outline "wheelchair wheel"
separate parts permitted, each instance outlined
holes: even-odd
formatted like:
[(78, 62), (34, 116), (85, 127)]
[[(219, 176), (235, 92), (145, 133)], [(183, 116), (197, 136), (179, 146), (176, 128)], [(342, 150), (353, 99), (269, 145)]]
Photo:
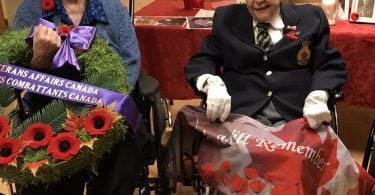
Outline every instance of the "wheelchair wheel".
[(150, 185), (148, 175), (149, 171), (147, 166), (144, 166), (143, 169), (140, 174), (140, 177), (138, 185), (139, 189), (138, 190), (138, 194), (141, 195), (150, 195), (151, 193)]
[(375, 120), (374, 120), (371, 128), (370, 131), (367, 142), (363, 158), (362, 163), (362, 167), (367, 170), (369, 174), (373, 177), (375, 177)]
[(371, 153), (370, 161), (369, 165), (368, 172), (371, 176), (375, 178), (375, 153), (373, 150)]
[(165, 111), (165, 119), (167, 122), (166, 126), (167, 125), (169, 127), (173, 127), (173, 121), (171, 107), (173, 100), (166, 98), (162, 98), (161, 102), (163, 107)]
[(171, 194), (172, 189), (170, 184), (170, 180), (165, 175), (165, 170), (163, 164), (167, 150), (161, 143), (162, 136), (167, 126), (165, 121), (168, 121), (168, 125), (170, 125), (171, 117), (171, 112), (168, 103), (165, 98), (161, 98), (159, 93), (154, 95), (154, 104), (152, 108), (154, 133), (155, 138), (157, 155), (157, 160), (158, 180), (156, 183), (155, 195), (156, 194), (166, 195)]
[(214, 189), (210, 187), (200, 178), (200, 179), (195, 180), (195, 182), (193, 186), (194, 190), (199, 194), (197, 195), (210, 195), (214, 194)]
[(145, 149), (146, 153), (151, 153), (147, 157), (147, 165), (152, 165), (156, 162), (157, 166), (157, 171), (158, 175), (155, 177), (149, 178), (147, 166), (144, 171), (141, 181), (139, 182), (139, 186), (142, 194), (146, 194), (150, 191), (154, 191), (156, 195), (157, 194), (161, 194), (166, 195), (170, 194), (169, 180), (164, 174), (163, 162), (165, 157), (166, 148), (162, 146), (161, 142), (161, 138), (165, 130), (166, 126), (166, 116), (168, 116), (164, 100), (164, 98), (161, 98), (159, 90), (159, 84), (157, 80), (150, 76), (144, 73), (141, 73), (138, 83), (138, 90), (140, 96), (138, 106), (141, 111), (143, 118), (147, 127), (147, 132), (151, 135), (152, 139), (152, 144), (148, 145), (149, 147)]

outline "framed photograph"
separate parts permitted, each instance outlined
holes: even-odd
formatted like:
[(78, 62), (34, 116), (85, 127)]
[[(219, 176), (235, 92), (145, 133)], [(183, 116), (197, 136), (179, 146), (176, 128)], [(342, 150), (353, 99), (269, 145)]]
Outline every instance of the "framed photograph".
[(375, 23), (375, 4), (374, 2), (375, 0), (353, 0), (351, 10), (349, 19), (350, 19), (351, 22), (373, 23)]
[(186, 22), (186, 17), (180, 16), (137, 16), (135, 19), (135, 25), (138, 26), (142, 26), (140, 25), (147, 26), (184, 26)]
[(212, 27), (213, 22), (213, 18), (211, 17), (202, 17), (188, 16), (187, 19), (187, 24), (186, 28), (189, 29), (211, 29)]

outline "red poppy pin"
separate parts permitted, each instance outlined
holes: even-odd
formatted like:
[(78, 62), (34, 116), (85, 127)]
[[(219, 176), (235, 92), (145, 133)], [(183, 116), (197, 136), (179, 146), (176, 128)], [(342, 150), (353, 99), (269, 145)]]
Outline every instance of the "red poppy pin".
[(55, 6), (54, 0), (42, 0), (41, 5), (43, 9), (43, 10), (47, 11), (52, 10)]
[(352, 16), (350, 16), (353, 21), (357, 21), (359, 18), (359, 14), (355, 12), (350, 15)]
[(298, 35), (301, 33), (298, 31), (297, 32), (297, 27), (295, 26), (289, 26), (288, 24), (287, 29), (287, 37), (292, 41), (294, 41), (298, 39)]
[(60, 36), (67, 36), (75, 26), (72, 26), (62, 25), (58, 27), (57, 30)]

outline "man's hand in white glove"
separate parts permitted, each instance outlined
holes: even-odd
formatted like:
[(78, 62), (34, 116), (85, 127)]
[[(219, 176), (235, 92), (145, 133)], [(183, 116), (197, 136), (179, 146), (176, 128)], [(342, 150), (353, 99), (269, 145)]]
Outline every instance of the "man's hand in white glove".
[(208, 118), (214, 121), (219, 118), (222, 122), (226, 120), (229, 115), (231, 108), (231, 96), (228, 94), (227, 89), (224, 83), (220, 77), (209, 74), (205, 74), (198, 77), (197, 84), (197, 89), (207, 94), (207, 98), (206, 102), (207, 106), (207, 110), (206, 113)]
[(329, 122), (331, 121), (331, 117), (330, 112), (327, 105), (328, 98), (329, 96), (327, 91), (323, 90), (317, 90), (313, 91), (306, 97), (304, 106), (303, 110), (303, 114), (304, 116), (307, 120), (309, 125), (312, 129), (316, 129), (317, 128), (324, 122)]

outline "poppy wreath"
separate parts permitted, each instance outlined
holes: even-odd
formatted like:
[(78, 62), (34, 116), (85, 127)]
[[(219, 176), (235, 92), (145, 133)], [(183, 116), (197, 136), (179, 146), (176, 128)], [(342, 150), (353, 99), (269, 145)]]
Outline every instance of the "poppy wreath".
[[(109, 152), (113, 145), (123, 139), (128, 127), (123, 117), (113, 110), (114, 103), (105, 107), (99, 102), (96, 106), (90, 105), (77, 104), (62, 100), (54, 100), (39, 111), (20, 121), (20, 112), (15, 104), (17, 99), (14, 89), (0, 86), (0, 177), (9, 183), (17, 183), (24, 185), (43, 183), (56, 183), (63, 177), (76, 173), (85, 169), (95, 172), (96, 168), (96, 162), (104, 153)], [(79, 51), (74, 51), (78, 62), (83, 72), (83, 83), (103, 88), (125, 94), (129, 94), (130, 90), (125, 70), (120, 57), (109, 47), (108, 42), (96, 35), (89, 50), (85, 52)], [(0, 34), (0, 61), (26, 68), (30, 63), (32, 55), (31, 47), (24, 42), (30, 31), (30, 27), (21, 30), (4, 32)]]

